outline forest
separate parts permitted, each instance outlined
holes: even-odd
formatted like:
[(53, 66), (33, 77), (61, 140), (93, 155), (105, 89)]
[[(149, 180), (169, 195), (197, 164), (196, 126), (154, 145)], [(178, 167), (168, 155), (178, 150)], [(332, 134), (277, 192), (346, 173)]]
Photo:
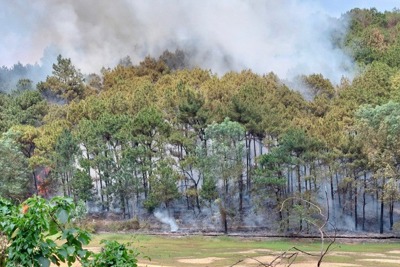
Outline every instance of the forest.
[(190, 54), (182, 50), (166, 51), (156, 58), (151, 55), (134, 65), (129, 57), (123, 58), (115, 68), (102, 68), (101, 73), (83, 74), (70, 59), (59, 55), (50, 75), (37, 83), (23, 74), (28, 70), (39, 72), (39, 66), (18, 64), (0, 68), (0, 170), (0, 196), (18, 204), (34, 194), (46, 198), (61, 195), (86, 204), (90, 213), (105, 216), (113, 214), (122, 220), (135, 218), (139, 222), (157, 214), (163, 214), (173, 218), (181, 228), (206, 228), (226, 232), (248, 226), (283, 233), (313, 232), (312, 220), (318, 213), (317, 206), (327, 213), (332, 226), (339, 230), (385, 233), (399, 231), (400, 169), (400, 10), (380, 12), (375, 9), (353, 9), (341, 17), (350, 21), (348, 31), (341, 36), (332, 36), (332, 43), (350, 55), (358, 68), (354, 78), (343, 77), (338, 84), (318, 73), (300, 76), (290, 82), (273, 73), (258, 74), (249, 69), (221, 74), (190, 65)]

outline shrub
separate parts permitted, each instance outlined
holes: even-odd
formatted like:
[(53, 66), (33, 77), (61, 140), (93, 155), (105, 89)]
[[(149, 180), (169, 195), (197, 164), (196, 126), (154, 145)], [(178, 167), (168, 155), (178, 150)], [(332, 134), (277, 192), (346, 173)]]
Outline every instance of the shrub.
[[(101, 253), (94, 254), (91, 260), (82, 266), (87, 267), (137, 267), (137, 259), (138, 253), (131, 249), (128, 249), (125, 244), (121, 244), (116, 241), (108, 241), (102, 240), (101, 243), (106, 245), (102, 249)], [(129, 243), (126, 245), (130, 245)]]
[(119, 221), (115, 221), (111, 222), (109, 226), (112, 231), (129, 231), (136, 230), (140, 229), (139, 221), (136, 219), (130, 219), (132, 220)]
[[(87, 260), (90, 254), (83, 246), (89, 243), (90, 237), (87, 232), (74, 228), (67, 227), (71, 220), (70, 213), (75, 207), (71, 199), (56, 197), (49, 201), (36, 196), (28, 199), (19, 206), (15, 206), (4, 200), (0, 200), (0, 217), (3, 219), (0, 225), (0, 229), (7, 238), (8, 245), (5, 250), (5, 266), (49, 267), (51, 263), (58, 265), (62, 262), (67, 263), (69, 266), (77, 260), (83, 261)], [(59, 240), (56, 244), (55, 240)]]
[(88, 232), (74, 226), (71, 222), (74, 212), (76, 208), (72, 200), (68, 198), (56, 197), (48, 201), (42, 198), (36, 196), (28, 199), (19, 206), (15, 206), (6, 200), (0, 198), (0, 267), (49, 267), (51, 263), (59, 266), (61, 262), (71, 266), (74, 262), (79, 261), (84, 267), (104, 267), (108, 266), (119, 267), (137, 266), (137, 262), (136, 257), (138, 253), (115, 241), (109, 242), (104, 240), (105, 246), (100, 253), (94, 254), (83, 248), (83, 245), (87, 245), (91, 239)]

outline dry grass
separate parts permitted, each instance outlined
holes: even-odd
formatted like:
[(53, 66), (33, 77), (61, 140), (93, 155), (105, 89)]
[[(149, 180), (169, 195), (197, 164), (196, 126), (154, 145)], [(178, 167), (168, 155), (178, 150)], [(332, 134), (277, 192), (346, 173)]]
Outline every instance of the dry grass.
[[(320, 243), (300, 240), (281, 240), (273, 239), (257, 240), (228, 237), (195, 237), (191, 236), (181, 237), (166, 237), (142, 235), (116, 234), (95, 235), (89, 249), (98, 251), (100, 239), (116, 240), (123, 243), (128, 241), (133, 242), (142, 255), (150, 256), (151, 262), (139, 255), (139, 267), (185, 267), (190, 266), (207, 267), (228, 267), (234, 265), (234, 267), (253, 267), (260, 266), (260, 262), (267, 264), (274, 260), (280, 253), (289, 249), (294, 246), (315, 254), (319, 254)], [(321, 266), (332, 267), (354, 267), (369, 266), (392, 267), (400, 265), (400, 256), (399, 243), (379, 242), (381, 243), (366, 243), (336, 244), (334, 251), (330, 252), (323, 262)], [(300, 253), (293, 264), (292, 267), (308, 267), (317, 265), (318, 257), (312, 257)], [(282, 261), (280, 266), (286, 266), (287, 261)]]

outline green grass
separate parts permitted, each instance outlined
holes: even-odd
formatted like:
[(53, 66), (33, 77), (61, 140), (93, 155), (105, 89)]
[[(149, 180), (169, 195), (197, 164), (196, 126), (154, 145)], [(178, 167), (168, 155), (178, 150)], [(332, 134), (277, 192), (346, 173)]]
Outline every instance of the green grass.
[[(309, 252), (318, 254), (321, 248), (320, 241), (314, 241), (295, 239), (267, 239), (261, 240), (222, 236), (218, 237), (187, 236), (183, 237), (174, 237), (126, 234), (102, 234), (93, 236), (92, 247), (98, 246), (101, 239), (116, 240), (120, 242), (133, 242), (134, 246), (144, 255), (151, 258), (151, 263), (140, 257), (139, 258), (140, 262), (154, 265), (183, 267), (184, 266), (211, 266), (215, 267), (230, 266), (240, 260), (244, 260), (250, 257), (258, 257), (270, 255), (276, 255), (293, 247)], [(328, 262), (324, 266), (329, 266), (329, 263), (348, 263), (355, 264), (359, 266), (376, 266), (391, 267), (400, 265), (400, 253), (388, 253), (391, 251), (400, 250), (400, 242), (344, 243), (336, 242), (333, 247), (333, 251), (326, 256), (324, 262)], [(222, 258), (209, 264), (204, 263), (200, 264), (193, 264), (183, 263), (178, 260), (185, 259), (203, 259), (210, 257)], [(312, 257), (300, 254), (295, 263), (308, 262), (312, 261), (316, 263), (318, 259), (317, 257)], [(254, 249), (266, 249), (271, 251), (259, 251), (253, 252)], [(377, 259), (378, 257), (379, 261), (363, 261), (366, 259)], [(388, 263), (384, 261), (390, 259), (398, 263)], [(249, 264), (240, 266), (256, 266), (258, 265), (248, 263)], [(377, 253), (382, 255), (368, 255), (372, 253)]]

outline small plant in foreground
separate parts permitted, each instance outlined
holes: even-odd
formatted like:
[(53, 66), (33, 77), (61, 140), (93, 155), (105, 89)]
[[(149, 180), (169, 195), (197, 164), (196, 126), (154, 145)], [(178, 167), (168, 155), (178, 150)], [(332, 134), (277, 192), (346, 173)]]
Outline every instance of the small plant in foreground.
[(0, 224), (0, 230), (6, 236), (8, 243), (6, 250), (5, 263), (5, 267), (48, 267), (52, 263), (59, 266), (61, 262), (66, 263), (69, 267), (76, 261), (86, 261), (91, 254), (82, 246), (89, 244), (90, 238), (88, 233), (77, 228), (67, 227), (71, 219), (71, 211), (75, 208), (72, 199), (57, 197), (49, 201), (36, 196), (26, 200), (20, 206), (15, 206), (5, 200), (0, 200), (0, 216), (3, 220)]
[(110, 241), (102, 240), (101, 243), (105, 245), (102, 249), (101, 253), (94, 254), (89, 263), (82, 265), (85, 267), (112, 267), (116, 266), (121, 267), (137, 267), (137, 259), (138, 253), (132, 249), (128, 249), (127, 247), (131, 243), (125, 244), (121, 244), (116, 241)]
[(6, 200), (0, 198), (0, 234), (2, 235), (0, 251), (0, 267), (48, 267), (52, 264), (59, 266), (64, 263), (71, 267), (76, 261), (81, 262), (81, 266), (90, 267), (105, 267), (109, 266), (118, 267), (137, 267), (137, 262), (136, 258), (138, 254), (115, 241), (110, 242), (104, 241), (105, 246), (101, 252), (97, 254), (92, 253), (82, 247), (88, 245), (91, 239), (89, 233), (78, 228), (71, 226), (72, 215), (75, 209), (75, 205), (72, 199), (59, 197), (48, 200), (35, 196), (24, 201), (21, 205), (15, 206)]

